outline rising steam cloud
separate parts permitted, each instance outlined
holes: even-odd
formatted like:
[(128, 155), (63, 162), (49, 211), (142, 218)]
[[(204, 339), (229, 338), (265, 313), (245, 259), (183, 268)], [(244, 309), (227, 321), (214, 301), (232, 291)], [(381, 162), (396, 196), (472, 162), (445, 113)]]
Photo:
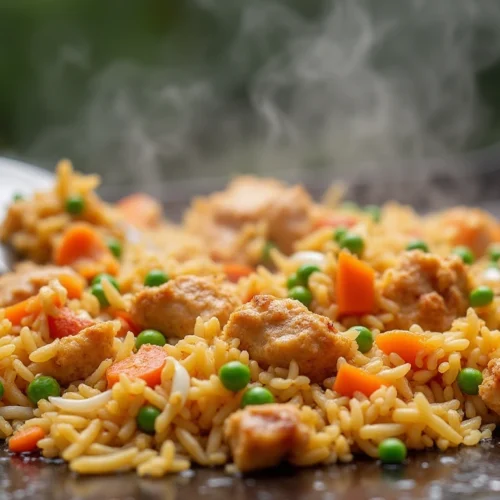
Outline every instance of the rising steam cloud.
[[(479, 98), (474, 75), (500, 58), (500, 1), (494, 0), (339, 0), (325, 3), (320, 15), (305, 17), (278, 0), (231, 1), (197, 0), (197, 7), (205, 12), (218, 29), (232, 28), (231, 40), (212, 57), (197, 57), (195, 65), (174, 70), (160, 65), (152, 69), (121, 61), (113, 63), (92, 82), (86, 103), (71, 127), (43, 132), (31, 150), (34, 157), (52, 159), (62, 154), (83, 159), (83, 166), (89, 170), (103, 168), (106, 181), (113, 183), (132, 181), (154, 193), (168, 189), (167, 179), (188, 179), (194, 190), (210, 188), (203, 178), (227, 176), (236, 171), (251, 171), (285, 178), (324, 167), (331, 176), (349, 177), (375, 171), (379, 178), (404, 171), (403, 161), (437, 156), (464, 150), (488, 121), (488, 112)], [(45, 81), (47, 100), (61, 99), (56, 89), (64, 84), (62, 74), (53, 69), (62, 62), (58, 58), (44, 70), (53, 75)]]

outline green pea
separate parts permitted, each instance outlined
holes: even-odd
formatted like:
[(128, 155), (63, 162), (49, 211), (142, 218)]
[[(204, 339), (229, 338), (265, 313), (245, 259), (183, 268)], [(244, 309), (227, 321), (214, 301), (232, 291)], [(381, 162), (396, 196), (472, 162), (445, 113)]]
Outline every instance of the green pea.
[(222, 366), (219, 371), (219, 377), (223, 386), (230, 391), (237, 392), (246, 387), (250, 381), (250, 371), (249, 367), (238, 361), (231, 361)]
[(452, 254), (457, 255), (461, 258), (464, 264), (472, 264), (474, 261), (474, 255), (469, 247), (463, 246), (459, 246), (454, 248), (451, 252)]
[(264, 245), (262, 252), (262, 259), (261, 257), (262, 262), (266, 263), (270, 263), (271, 262), (271, 258), (270, 253), (272, 249), (277, 248), (276, 244), (271, 241), (267, 241)]
[(305, 264), (301, 266), (300, 266), (298, 270), (297, 271), (297, 276), (301, 283), (305, 286), (307, 285), (310, 276), (315, 272), (319, 272), (321, 271), (319, 267), (315, 265), (311, 264)]
[(312, 301), (312, 294), (306, 287), (300, 286), (296, 286), (289, 290), (288, 297), (292, 299), (297, 300), (303, 304), (308, 308)]
[(367, 328), (363, 326), (357, 326), (352, 329), (359, 331), (359, 335), (355, 338), (358, 345), (358, 348), (361, 353), (366, 353), (370, 351), (373, 345), (373, 336), (371, 331)]
[(146, 344), (150, 344), (154, 345), (163, 346), (166, 344), (166, 340), (163, 334), (156, 330), (152, 329), (148, 329), (142, 331), (136, 338), (135, 345), (138, 350), (142, 345)]
[(261, 387), (254, 387), (247, 390), (243, 395), (241, 403), (241, 407), (245, 407), (249, 405), (256, 405), (269, 404), (274, 402), (274, 397), (272, 393), (268, 389)]
[(474, 256), (471, 250), (466, 246), (457, 246), (452, 250), (452, 254), (459, 256), (465, 264), (471, 265), (474, 261)]
[(333, 234), (333, 240), (339, 243), (345, 236), (348, 232), (348, 228), (347, 228), (343, 226), (340, 226), (336, 228)]
[(302, 284), (299, 278), (298, 277), (297, 273), (294, 273), (290, 275), (287, 280), (287, 288), (290, 289), (291, 289)]
[(141, 408), (138, 413), (136, 419), (137, 425), (140, 430), (146, 433), (150, 434), (154, 434), (155, 430), (155, 423), (156, 419), (161, 413), (159, 409), (151, 405), (146, 405)]
[(469, 297), (470, 305), (473, 307), (483, 307), (488, 305), (492, 302), (494, 298), (494, 294), (493, 290), (489, 287), (484, 285), (481, 285), (471, 291)]
[(92, 285), (101, 284), (101, 283), (103, 279), (107, 279), (119, 292), (120, 288), (118, 283), (115, 277), (109, 274), (105, 273), (100, 273), (94, 277), (92, 281)]
[(365, 212), (371, 214), (373, 221), (377, 223), (380, 222), (381, 218), (381, 208), (376, 205), (368, 205), (364, 207)]
[(364, 249), (365, 245), (364, 241), (362, 237), (354, 233), (348, 233), (340, 240), (340, 247), (347, 249), (352, 253), (356, 255), (361, 255)]
[(91, 286), (91, 292), (98, 300), (102, 308), (103, 307), (107, 307), (109, 306), (109, 302), (106, 297), (106, 295), (103, 288), (101, 283), (96, 283)]
[(491, 260), (495, 262), (499, 260), (500, 258), (500, 246), (499, 244), (495, 244), (491, 246), (490, 246), (488, 250), (488, 254)]
[(113, 238), (109, 238), (111, 239), (108, 239), (107, 245), (112, 254), (118, 259), (120, 259), (122, 254), (122, 244), (119, 239)]
[(405, 459), (407, 455), (407, 450), (406, 446), (400, 439), (396, 438), (387, 438), (382, 441), (379, 445), (378, 449), (380, 461), (384, 464), (401, 464)]
[(2, 399), (5, 391), (4, 390), (4, 386), (2, 382), (0, 380), (0, 399)]
[(463, 393), (470, 395), (478, 395), (479, 391), (479, 387), (483, 381), (482, 373), (478, 370), (473, 368), (465, 368), (460, 371), (458, 375), (457, 380), (459, 387)]
[(144, 282), (145, 286), (152, 287), (159, 286), (165, 283), (169, 280), (169, 276), (166, 273), (159, 269), (154, 269), (149, 271), (145, 278)]
[(43, 399), (47, 400), (50, 396), (54, 396), (59, 397), (61, 392), (59, 384), (53, 377), (47, 376), (42, 375), (37, 377), (31, 381), (27, 388), (27, 395), (30, 400), (33, 404), (37, 405), (39, 401)]
[(67, 212), (72, 215), (77, 215), (81, 214), (84, 210), (85, 206), (85, 202), (82, 196), (78, 195), (68, 197), (65, 204)]
[(424, 241), (416, 239), (411, 241), (410, 242), (405, 249), (409, 251), (414, 250), (420, 250), (424, 252), (429, 252), (429, 247)]
[(24, 196), (20, 193), (15, 193), (13, 196), (13, 201), (16, 202), (22, 201), (24, 200)]

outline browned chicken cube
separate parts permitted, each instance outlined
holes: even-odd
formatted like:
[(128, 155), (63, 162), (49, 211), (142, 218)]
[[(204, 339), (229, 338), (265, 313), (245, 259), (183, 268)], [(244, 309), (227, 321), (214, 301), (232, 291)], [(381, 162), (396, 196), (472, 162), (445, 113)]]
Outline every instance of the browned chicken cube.
[(339, 334), (331, 321), (327, 318), (309, 311), (305, 306), (296, 300), (275, 298), (269, 295), (257, 295), (248, 303), (242, 306), (231, 315), (223, 333), (226, 338), (240, 338), (240, 348), (249, 352), (251, 359), (255, 360), (263, 367), (275, 366), (287, 368), (293, 359), (297, 362), (301, 374), (308, 376), (314, 382), (321, 382), (336, 372), (336, 365), (339, 357), (351, 358), (356, 350), (352, 340)]
[(83, 330), (76, 335), (71, 335), (60, 339), (57, 348), (57, 353), (55, 357), (46, 362), (41, 364), (44, 375), (51, 375), (63, 385), (67, 385), (76, 381), (85, 379), (95, 371), (103, 360), (113, 357), (114, 353), (113, 345), (116, 332), (115, 327), (113, 322), (102, 322), (93, 325)]
[(17, 303), (34, 295), (44, 286), (49, 284), (49, 282), (62, 276), (69, 276), (76, 280), (84, 281), (69, 267), (46, 266), (39, 266), (29, 263), (18, 265), (15, 272), (5, 274), (0, 277), (0, 307), (5, 307), (9, 305)]
[(272, 467), (277, 465), (291, 455), (304, 449), (308, 442), (310, 435), (306, 426), (301, 423), (299, 411), (295, 406), (288, 404), (266, 404), (268, 405), (249, 406), (232, 414), (225, 422), (225, 434), (230, 446), (235, 464), (241, 472), (245, 472)]
[(469, 247), (477, 258), (484, 255), (489, 245), (500, 240), (500, 226), (495, 218), (487, 212), (478, 208), (462, 207), (455, 207), (437, 214), (430, 216), (427, 222), (427, 229), (432, 235), (453, 246), (462, 245)]
[(419, 324), (423, 329), (439, 332), (447, 331), (450, 327), (453, 320), (464, 315), (468, 306), (469, 287), (467, 273), (464, 265), (460, 258), (455, 256), (446, 258), (416, 250), (403, 253), (397, 266), (393, 269), (389, 269), (384, 275), (382, 281), (382, 295), (398, 304), (400, 309), (393, 322), (386, 328), (407, 330), (412, 324)]
[(268, 231), (267, 237), (286, 253), (292, 252), (294, 242), (308, 234), (313, 228), (313, 212), (315, 206), (310, 197), (301, 186), (289, 187), (275, 180), (249, 177), (239, 177), (229, 184), (226, 190), (196, 201), (186, 215), (186, 226), (189, 231), (203, 238), (215, 259), (239, 261), (245, 260), (245, 254), (240, 245), (239, 237), (242, 227), (246, 224), (266, 223)]
[(220, 282), (211, 277), (202, 277), (186, 275), (171, 280), (161, 286), (145, 288), (135, 296), (132, 306), (131, 312), (134, 323), (143, 328), (153, 328), (159, 330), (167, 336), (182, 337), (193, 333), (196, 320), (199, 316), (204, 320), (208, 320), (213, 317), (217, 317), (222, 326), (226, 324), (231, 313), (240, 303), (231, 285)]
[(485, 405), (500, 416), (500, 359), (491, 359), (488, 364), (487, 368), (483, 372), (483, 381), (479, 388), (479, 394)]

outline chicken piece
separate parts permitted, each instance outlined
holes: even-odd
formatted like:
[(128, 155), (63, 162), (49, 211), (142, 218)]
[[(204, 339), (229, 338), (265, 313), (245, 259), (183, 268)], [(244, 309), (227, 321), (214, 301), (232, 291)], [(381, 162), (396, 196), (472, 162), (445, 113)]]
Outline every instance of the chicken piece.
[(430, 217), (428, 221), (427, 228), (432, 235), (441, 239), (446, 243), (453, 246), (464, 245), (470, 248), (476, 257), (478, 258), (484, 255), (489, 245), (494, 242), (500, 241), (500, 226), (495, 218), (487, 212), (478, 208), (456, 207), (451, 209)]
[(189, 275), (185, 275), (169, 281), (161, 286), (145, 288), (135, 296), (131, 309), (132, 321), (141, 328), (153, 328), (159, 330), (167, 336), (182, 337), (193, 333), (196, 320), (199, 316), (204, 320), (208, 320), (213, 317), (217, 317), (222, 327), (226, 324), (232, 311), (241, 304), (232, 286), (218, 281), (211, 277), (201, 277)]
[(0, 307), (5, 307), (16, 303), (35, 295), (43, 286), (48, 285), (51, 280), (57, 279), (62, 276), (70, 276), (76, 279), (81, 279), (70, 267), (44, 266), (39, 266), (29, 263), (18, 265), (15, 272), (5, 274), (0, 277)]
[(459, 257), (453, 256), (445, 258), (417, 250), (403, 253), (396, 268), (387, 270), (382, 279), (382, 295), (398, 304), (400, 308), (392, 323), (387, 325), (387, 329), (399, 329), (408, 330), (412, 324), (419, 324), (423, 329), (438, 332), (444, 332), (449, 329), (454, 319), (463, 316), (466, 312), (468, 305), (469, 284), (465, 266)]
[(42, 372), (46, 375), (51, 375), (63, 385), (68, 385), (76, 381), (85, 379), (95, 371), (103, 360), (113, 357), (114, 353), (113, 345), (116, 332), (116, 327), (114, 322), (109, 321), (95, 324), (86, 328), (76, 335), (71, 335), (60, 339), (57, 348), (57, 352), (55, 356), (47, 362), (41, 363)]
[(499, 415), (500, 415), (500, 359), (496, 358), (490, 360), (487, 367), (483, 372), (483, 381), (479, 388), (479, 394), (486, 406)]
[(292, 252), (294, 242), (312, 231), (315, 206), (310, 197), (301, 186), (288, 187), (275, 180), (240, 177), (231, 182), (225, 191), (216, 193), (207, 198), (197, 200), (186, 214), (186, 226), (187, 230), (203, 238), (214, 258), (218, 260), (227, 260), (250, 263), (242, 246), (242, 229), (244, 225), (266, 224), (267, 228), (267, 237), (286, 253)]
[(248, 351), (251, 359), (255, 360), (263, 367), (275, 366), (287, 368), (293, 359), (298, 363), (300, 373), (319, 383), (336, 372), (337, 361), (340, 356), (350, 360), (356, 348), (350, 339), (339, 334), (330, 320), (326, 317), (313, 313), (298, 301), (289, 299), (278, 299), (268, 295), (258, 295), (232, 313), (223, 333), (226, 338), (240, 338), (240, 349)]
[(268, 404), (256, 406), (249, 406), (232, 414), (225, 422), (225, 436), (229, 443), (235, 463), (241, 472), (245, 472), (272, 467), (277, 465), (291, 455), (299, 453), (303, 450), (309, 441), (310, 435), (309, 431), (305, 425), (301, 423), (299, 410), (291, 404)]
[(118, 201), (116, 205), (119, 211), (125, 218), (128, 223), (143, 229), (158, 227), (163, 217), (163, 209), (160, 202), (147, 194), (138, 192), (125, 197)]

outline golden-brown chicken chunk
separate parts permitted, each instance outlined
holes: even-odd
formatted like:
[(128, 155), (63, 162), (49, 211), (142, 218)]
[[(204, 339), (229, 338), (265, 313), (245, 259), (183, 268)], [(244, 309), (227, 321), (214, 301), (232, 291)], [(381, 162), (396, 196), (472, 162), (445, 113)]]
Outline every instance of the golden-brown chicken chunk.
[(301, 186), (289, 187), (275, 180), (240, 177), (231, 182), (225, 191), (216, 193), (206, 198), (197, 200), (188, 212), (185, 220), (187, 230), (203, 238), (215, 259), (243, 261), (248, 260), (242, 244), (241, 230), (246, 225), (256, 225), (263, 222), (267, 227), (267, 237), (275, 243), (283, 252), (290, 253), (293, 249), (294, 242), (309, 233), (313, 228), (313, 217), (314, 205), (310, 197)]
[(427, 229), (434, 238), (437, 238), (453, 246), (460, 245), (464, 245), (470, 248), (476, 257), (480, 257), (484, 255), (489, 245), (492, 243), (500, 240), (500, 227), (497, 220), (493, 216), (487, 212), (478, 208), (460, 207), (456, 207), (429, 217), (427, 224)]
[(413, 324), (419, 324), (423, 329), (439, 332), (443, 332), (449, 329), (453, 320), (464, 315), (467, 311), (469, 287), (467, 273), (463, 262), (456, 256), (445, 258), (417, 250), (403, 253), (398, 264), (394, 269), (387, 270), (382, 279), (382, 295), (398, 304), (400, 309), (393, 322), (389, 325), (387, 329), (407, 329)]
[(500, 359), (491, 359), (488, 364), (487, 368), (483, 372), (483, 381), (479, 388), (479, 394), (483, 401), (491, 410), (500, 415)]
[(0, 277), (0, 307), (4, 307), (19, 302), (36, 294), (43, 286), (48, 285), (50, 281), (69, 275), (73, 279), (84, 281), (69, 267), (45, 266), (39, 266), (28, 263), (18, 265), (15, 272), (5, 274)]
[(52, 376), (62, 384), (67, 385), (78, 380), (83, 380), (92, 374), (98, 367), (103, 360), (113, 357), (114, 353), (113, 346), (116, 330), (113, 322), (101, 322), (88, 327), (76, 335), (71, 335), (60, 339), (57, 348), (57, 353), (55, 357), (45, 363), (41, 363), (43, 374)]
[(248, 303), (243, 305), (232, 314), (223, 332), (226, 338), (240, 338), (240, 348), (249, 352), (251, 359), (255, 360), (263, 367), (275, 366), (287, 368), (293, 359), (298, 363), (300, 373), (307, 376), (314, 382), (321, 382), (336, 372), (336, 365), (339, 357), (351, 358), (355, 347), (350, 339), (339, 334), (331, 321), (327, 318), (309, 311), (305, 306), (296, 300), (275, 298), (269, 295), (257, 295)]
[(202, 277), (187, 275), (169, 281), (162, 286), (146, 288), (137, 294), (133, 302), (131, 312), (134, 323), (143, 328), (153, 328), (159, 330), (167, 336), (182, 337), (193, 333), (194, 327), (197, 317), (207, 320), (217, 316), (222, 326), (226, 324), (232, 311), (239, 306), (240, 302), (231, 286), (220, 282), (211, 277)]
[(298, 453), (307, 445), (310, 435), (306, 426), (301, 423), (299, 411), (295, 406), (288, 404), (268, 404), (256, 406), (249, 406), (232, 414), (225, 422), (225, 436), (229, 443), (235, 463), (240, 471), (244, 472), (276, 466), (291, 455)]

